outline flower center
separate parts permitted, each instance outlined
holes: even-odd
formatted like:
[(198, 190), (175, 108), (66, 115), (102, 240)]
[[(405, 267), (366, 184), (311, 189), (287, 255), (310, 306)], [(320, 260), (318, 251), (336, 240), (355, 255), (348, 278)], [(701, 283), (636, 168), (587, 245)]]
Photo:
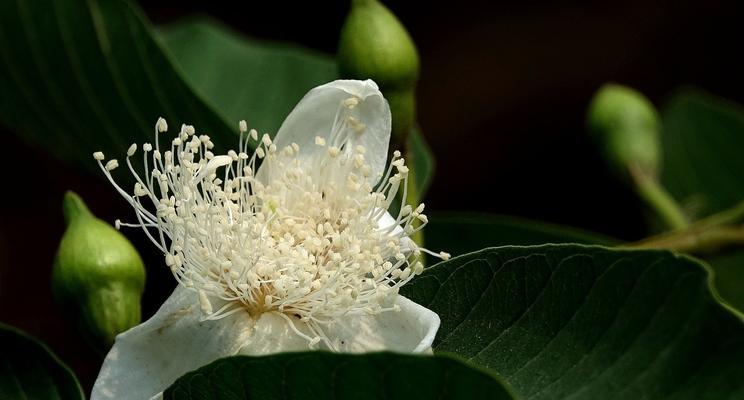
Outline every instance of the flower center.
[[(193, 127), (184, 124), (168, 150), (161, 153), (158, 134), (168, 130), (164, 119), (157, 121), (155, 147), (144, 143), (144, 176), (139, 176), (129, 159), (137, 152), (136, 144), (128, 149), (126, 163), (136, 180), (132, 196), (115, 184), (110, 172), (119, 165), (115, 159), (103, 165), (103, 153), (94, 154), (106, 176), (136, 211), (137, 223), (116, 225), (139, 226), (165, 255), (165, 261), (180, 284), (197, 292), (204, 319), (218, 319), (244, 310), (255, 316), (265, 312), (279, 312), (297, 333), (314, 343), (322, 339), (322, 326), (345, 314), (374, 314), (398, 309), (393, 303), (399, 288), (424, 270), (419, 258), (425, 252), (444, 259), (450, 256), (445, 253), (435, 254), (416, 245), (409, 237), (427, 223), (423, 204), (414, 207), (405, 204), (408, 169), (397, 151), (382, 177), (371, 177), (363, 145), (354, 145), (356, 136), (363, 134), (364, 126), (352, 115), (358, 99), (352, 97), (341, 103), (329, 140), (316, 136), (315, 149), (301, 149), (296, 143), (279, 150), (267, 134), (259, 140), (256, 130), (248, 132), (244, 121), (240, 122), (241, 137), (238, 150), (215, 156), (211, 151), (213, 144), (208, 136), (196, 134)], [(316, 336), (311, 338), (295, 329), (292, 316), (305, 323)], [(394, 201), (400, 204), (397, 218), (390, 217), (387, 211)], [(259, 161), (262, 169), (255, 173)]]

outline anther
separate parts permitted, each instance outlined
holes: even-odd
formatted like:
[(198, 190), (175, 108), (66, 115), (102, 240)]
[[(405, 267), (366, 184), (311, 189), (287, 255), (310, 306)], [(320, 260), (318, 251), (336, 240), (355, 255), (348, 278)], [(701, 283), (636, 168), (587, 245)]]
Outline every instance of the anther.
[(262, 143), (266, 146), (270, 146), (272, 142), (270, 137), (269, 135), (265, 133), (262, 137)]
[(347, 116), (347, 120), (353, 129), (358, 133), (359, 133), (363, 132), (366, 127), (366, 125), (357, 119), (352, 116)]
[(159, 118), (156, 124), (157, 130), (162, 133), (167, 131), (168, 130), (168, 126), (166, 121), (163, 117)]
[(113, 160), (110, 160), (106, 163), (105, 168), (107, 171), (111, 171), (118, 167), (119, 165), (117, 160), (115, 159), (111, 159)]
[(346, 108), (351, 109), (352, 109), (359, 103), (359, 99), (356, 97), (351, 97), (344, 100), (343, 99), (343, 104)]

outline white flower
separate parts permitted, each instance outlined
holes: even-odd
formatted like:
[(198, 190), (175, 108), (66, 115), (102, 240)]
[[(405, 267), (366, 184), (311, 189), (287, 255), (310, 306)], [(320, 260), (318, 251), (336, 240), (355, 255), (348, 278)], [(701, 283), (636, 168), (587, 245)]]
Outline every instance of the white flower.
[[(267, 134), (259, 138), (255, 130), (248, 131), (244, 120), (238, 125), (241, 135), (238, 150), (214, 156), (209, 136), (196, 134), (194, 128), (185, 124), (167, 148), (162, 150), (157, 137), (168, 129), (163, 118), (156, 123), (154, 145), (144, 143), (144, 176), (137, 175), (129, 159), (138, 151), (135, 144), (128, 149), (126, 163), (136, 178), (132, 196), (118, 186), (110, 175), (119, 164), (98, 152), (94, 156), (104, 173), (136, 211), (137, 223), (116, 226), (140, 226), (165, 256), (165, 261), (180, 285), (152, 318), (119, 336), (105, 360), (91, 398), (142, 399), (156, 395), (183, 374), (224, 356), (239, 354), (257, 355), (314, 348), (345, 352), (388, 350), (403, 352), (428, 352), (439, 325), (438, 315), (397, 294), (400, 287), (424, 269), (418, 258), (427, 249), (420, 248), (408, 237), (427, 223), (422, 206), (402, 205), (396, 219), (386, 212), (400, 190), (404, 200), (408, 170), (398, 151), (386, 168), (391, 122), (389, 106), (373, 81), (340, 80), (312, 89), (286, 118), (273, 142)], [(446, 252), (433, 255), (447, 259)], [(257, 150), (249, 155), (249, 144)]]

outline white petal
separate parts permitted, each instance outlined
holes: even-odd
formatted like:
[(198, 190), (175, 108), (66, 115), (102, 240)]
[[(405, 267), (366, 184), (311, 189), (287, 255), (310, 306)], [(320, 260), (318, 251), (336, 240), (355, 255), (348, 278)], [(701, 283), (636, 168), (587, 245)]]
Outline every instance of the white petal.
[(363, 131), (349, 136), (351, 148), (361, 145), (366, 148), (365, 160), (369, 164), (371, 183), (376, 183), (379, 177), (384, 171), (388, 155), (387, 153), (391, 134), (391, 115), (389, 106), (375, 83), (371, 80), (362, 81), (356, 80), (337, 80), (310, 90), (283, 122), (274, 140), (279, 150), (296, 142), (300, 147), (300, 158), (310, 159), (327, 151), (327, 147), (320, 147), (315, 144), (316, 135), (329, 140), (336, 115), (342, 102), (351, 97), (357, 97), (359, 101), (355, 108), (358, 118), (366, 127)]
[(329, 338), (336, 351), (354, 353), (386, 350), (404, 353), (424, 353), (431, 352), (431, 346), (440, 324), (440, 319), (436, 313), (402, 296), (397, 296), (395, 303), (401, 307), (400, 312), (389, 311), (374, 315), (362, 315), (345, 317), (327, 327), (324, 331)]
[[(395, 218), (386, 210), (382, 215), (378, 221), (378, 230), (388, 230), (391, 226), (396, 225), (391, 232), (391, 234), (397, 234), (403, 231), (402, 227), (397, 223)], [(373, 214), (379, 213), (380, 208), (376, 208)]]
[[(271, 312), (261, 315), (255, 325), (250, 340), (241, 348), (239, 353), (245, 355), (263, 355), (281, 352), (306, 351), (310, 350), (309, 341), (296, 334), (288, 325), (288, 321), (277, 313)], [(294, 320), (295, 328), (308, 336), (312, 335), (304, 324)]]
[[(389, 212), (385, 211), (378, 221), (378, 230), (387, 230), (390, 226), (397, 225), (390, 232), (391, 236), (400, 234), (404, 230), (400, 225), (396, 223), (396, 218), (393, 217)], [(401, 246), (401, 249), (404, 254), (409, 254), (412, 248), (414, 248), (415, 244), (411, 239), (407, 237), (403, 237), (400, 242)], [(375, 215), (378, 211), (379, 213), (379, 208), (374, 211)]]
[[(430, 352), (432, 343), (440, 324), (440, 320), (437, 314), (401, 296), (397, 296), (395, 302), (401, 308), (400, 312), (390, 311), (374, 315), (357, 315), (343, 317), (331, 324), (323, 327), (323, 331), (329, 340), (330, 344), (320, 341), (317, 349), (356, 353), (385, 350), (406, 353), (415, 353)], [(281, 352), (306, 351), (310, 349), (308, 340), (299, 336), (290, 328), (286, 319), (275, 313), (267, 313), (262, 315), (255, 325), (253, 334), (244, 347), (240, 349), (240, 354), (251, 355), (261, 355)], [(314, 337), (308, 327), (293, 318), (294, 327), (307, 336)]]
[[(309, 350), (309, 342), (295, 333), (289, 326), (286, 319), (275, 313), (264, 313), (256, 323), (244, 313), (237, 313), (219, 320), (200, 322), (201, 313), (194, 292), (179, 287), (150, 320), (118, 336), (114, 346), (107, 356), (93, 388), (91, 399), (143, 399), (156, 398), (180, 376), (222, 357), (238, 354), (261, 355), (284, 352)], [(365, 352), (386, 350), (407, 353), (431, 353), (431, 346), (440, 323), (439, 317), (433, 312), (401, 296), (397, 296), (395, 303), (401, 307), (401, 312), (386, 312), (375, 315), (348, 316), (326, 327), (323, 331), (331, 342), (331, 348), (321, 341), (318, 348), (345, 352)], [(311, 336), (309, 329), (296, 321), (294, 327), (306, 335)]]
[(165, 389), (182, 375), (221, 357), (235, 354), (246, 340), (254, 321), (245, 313), (236, 313), (220, 320), (199, 322), (199, 318), (203, 316), (199, 308), (195, 292), (179, 286), (153, 317), (141, 324), (117, 336), (115, 343), (106, 358), (93, 388), (91, 399), (149, 399)]

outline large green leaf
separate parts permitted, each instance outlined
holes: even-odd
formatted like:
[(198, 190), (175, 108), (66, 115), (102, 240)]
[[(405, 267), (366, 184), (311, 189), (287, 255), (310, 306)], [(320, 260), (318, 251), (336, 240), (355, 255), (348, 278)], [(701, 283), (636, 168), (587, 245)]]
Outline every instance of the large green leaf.
[(711, 256), (706, 259), (712, 267), (715, 273), (715, 285), (722, 298), (740, 311), (744, 311), (744, 250), (734, 250)]
[(400, 293), (438, 313), (443, 322), (434, 344), (435, 352), (452, 352), (493, 370), (505, 378), (518, 394), (527, 399), (621, 399), (636, 398), (659, 399), (744, 399), (744, 324), (740, 318), (720, 304), (710, 286), (708, 269), (693, 259), (663, 251), (626, 251), (579, 245), (546, 245), (534, 247), (507, 247), (487, 249), (439, 263), (404, 287)]
[(50, 400), (55, 399), (66, 400), (85, 399), (82, 390), (74, 375), (46, 346), (16, 329), (0, 323), (0, 399)]
[(425, 229), (427, 248), (438, 251), (443, 250), (455, 256), (464, 254), (488, 247), (511, 245), (536, 245), (550, 243), (571, 243), (613, 245), (620, 243), (615, 239), (578, 229), (510, 216), (455, 212), (447, 213), (432, 213)]
[(320, 352), (306, 352), (257, 357), (238, 356), (219, 360), (179, 378), (164, 394), (164, 399), (198, 400), (241, 399), (399, 399), (403, 400), (434, 399), (512, 399), (508, 389), (494, 376), (485, 371), (471, 367), (453, 358), (444, 356), (417, 356), (387, 353), (378, 353), (362, 355), (336, 354)]
[(744, 199), (744, 158), (741, 150), (744, 146), (744, 110), (741, 106), (699, 91), (687, 90), (676, 94), (663, 109), (663, 129), (662, 140), (664, 151), (663, 182), (674, 197), (683, 201), (691, 201), (697, 204), (702, 214), (708, 214), (728, 208)]
[[(696, 206), (698, 214), (705, 215), (724, 210), (744, 200), (744, 158), (741, 153), (744, 148), (744, 109), (739, 105), (700, 91), (685, 90), (672, 97), (663, 110), (663, 139), (664, 155), (663, 182), (677, 199)], [(740, 310), (744, 310), (744, 251), (738, 250), (708, 258), (716, 273), (716, 283), (722, 297)]]
[(251, 127), (274, 134), (291, 110), (308, 90), (318, 85), (337, 79), (337, 67), (332, 57), (287, 44), (270, 43), (247, 39), (212, 20), (202, 18), (188, 20), (163, 28), (160, 33), (166, 45), (182, 68), (188, 81), (202, 94), (214, 103), (233, 121), (246, 120)]
[(25, 138), (44, 146), (60, 157), (94, 166), (91, 155), (94, 150), (102, 150), (112, 157), (122, 156), (131, 142), (151, 141), (156, 119), (163, 115), (177, 130), (181, 123), (194, 124), (199, 132), (211, 134), (218, 146), (232, 145), (238, 123), (228, 122), (189, 86), (152, 34), (150, 25), (135, 6), (124, 0), (7, 0), (0, 2), (0, 120)]

